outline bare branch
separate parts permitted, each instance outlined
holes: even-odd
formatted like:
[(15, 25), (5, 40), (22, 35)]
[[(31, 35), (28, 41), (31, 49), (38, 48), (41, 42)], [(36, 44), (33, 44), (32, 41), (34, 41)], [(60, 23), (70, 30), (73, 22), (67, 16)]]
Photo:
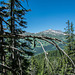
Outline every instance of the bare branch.
[(35, 40), (39, 43), (40, 43), (41, 46), (45, 54), (46, 59), (47, 58), (47, 54), (48, 54), (45, 50), (41, 42), (37, 40)]
[(59, 47), (54, 41), (50, 42), (50, 41), (44, 38), (43, 37), (44, 40), (52, 44), (53, 45), (65, 55), (66, 55), (66, 56), (71, 62), (74, 67), (75, 67), (75, 65), (73, 61), (64, 50)]
[[(13, 35), (9, 33), (8, 35), (4, 34), (6, 35), (0, 35), (0, 37), (5, 37), (9, 38), (7, 37), (12, 38), (22, 38), (29, 37), (41, 39), (46, 41), (55, 46), (56, 46), (56, 48), (62, 52), (62, 53), (66, 55), (73, 65), (75, 68), (75, 65), (71, 58), (67, 55), (65, 51), (60, 48), (56, 43), (52, 42), (51, 42), (53, 40), (57, 41), (55, 40), (63, 42), (61, 40), (54, 38), (48, 37), (38, 36), (26, 35), (21, 34), (15, 35)], [(49, 40), (50, 40), (51, 40), (50, 42)], [(47, 40), (47, 39), (48, 39), (48, 40)]]
[(24, 53), (24, 51), (20, 50), (17, 48), (10, 46), (2, 45), (2, 47), (11, 48), (21, 53)]
[(75, 65), (73, 61), (66, 52), (62, 49), (53, 41), (52, 41), (54, 45), (55, 46), (57, 46), (55, 47), (63, 53), (63, 54), (67, 56), (67, 57), (71, 62), (74, 67), (75, 67)]
[(45, 54), (45, 58), (48, 64), (49, 63), (51, 66), (53, 72), (54, 70), (54, 69), (52, 65), (48, 59), (47, 56), (48, 53), (47, 53), (42, 44), (40, 41), (36, 40), (39, 44), (40, 43), (41, 46)]
[[(36, 38), (44, 40), (47, 39), (49, 40), (53, 40), (65, 43), (66, 42), (62, 42), (64, 41), (58, 39), (45, 36), (38, 36), (26, 35), (21, 34), (13, 35), (9, 33), (8, 34), (7, 36), (5, 32), (5, 35), (0, 35), (0, 37), (7, 37), (12, 38), (10, 37), (15, 38), (23, 38), (27, 37)], [(45, 39), (44, 39), (44, 38), (45, 38)]]

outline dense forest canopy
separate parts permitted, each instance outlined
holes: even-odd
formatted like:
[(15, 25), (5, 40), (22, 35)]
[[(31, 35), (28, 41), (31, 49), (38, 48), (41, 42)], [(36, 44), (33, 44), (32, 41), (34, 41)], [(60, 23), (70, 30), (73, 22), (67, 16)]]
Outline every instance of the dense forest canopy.
[[(74, 75), (75, 73), (75, 58), (74, 60), (75, 54), (75, 37), (73, 23), (68, 20), (66, 23), (67, 25), (67, 27), (65, 27), (65, 40), (63, 41), (62, 39), (54, 37), (50, 34), (51, 35), (46, 34), (48, 35), (41, 34), (43, 35), (36, 34), (38, 35), (30, 34), (26, 33), (24, 30), (27, 26), (27, 22), (25, 18), (26, 13), (32, 10), (28, 9), (27, 9), (20, 3), (24, 0), (6, 0), (8, 1), (1, 0), (0, 3), (0, 75)], [(36, 48), (36, 47), (40, 45), (43, 51), (43, 53), (36, 55), (34, 55), (35, 51), (35, 48), (38, 50), (40, 48)], [(52, 47), (56, 47), (56, 50), (46, 51), (45, 48), (44, 44), (48, 45), (47, 49), (48, 48), (49, 50), (49, 46)], [(61, 48), (59, 43), (60, 43), (64, 44), (63, 49)], [(26, 0), (26, 1), (28, 5), (28, 0)], [(59, 36), (58, 34), (57, 36)], [(62, 35), (61, 36), (62, 38)]]

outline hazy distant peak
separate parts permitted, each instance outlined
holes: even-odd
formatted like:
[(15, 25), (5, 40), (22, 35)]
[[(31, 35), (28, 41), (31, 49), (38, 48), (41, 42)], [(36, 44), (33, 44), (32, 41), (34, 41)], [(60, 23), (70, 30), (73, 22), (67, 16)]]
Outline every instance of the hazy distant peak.
[(35, 35), (40, 34), (38, 35), (46, 34), (57, 35), (55, 36), (63, 34), (61, 35), (67, 35), (65, 33), (60, 30), (57, 30), (49, 29), (41, 32), (33, 33), (26, 32), (26, 34), (29, 34), (27, 35), (32, 34), (30, 35), (34, 34)]
[(66, 35), (65, 33), (60, 30), (59, 30), (47, 29), (49, 30), (42, 31), (42, 33), (47, 34), (54, 34), (54, 35), (58, 34), (59, 36), (59, 34)]

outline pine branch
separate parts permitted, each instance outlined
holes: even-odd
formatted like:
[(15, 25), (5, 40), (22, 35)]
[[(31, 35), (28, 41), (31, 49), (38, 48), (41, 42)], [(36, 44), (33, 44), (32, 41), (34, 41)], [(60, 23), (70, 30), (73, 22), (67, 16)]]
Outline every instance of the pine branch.
[[(11, 15), (10, 17), (15, 21), (20, 25), (26, 28), (26, 26), (25, 26), (17, 21), (18, 20), (15, 20), (15, 17), (14, 19)], [(12, 26), (10, 24), (3, 19), (1, 20), (4, 21), (7, 25)], [(0, 12), (2, 14), (6, 16), (10, 16), (3, 13)], [(26, 25), (28, 23), (24, 24)]]
[(20, 50), (17, 48), (10, 46), (2, 45), (2, 47), (9, 48), (11, 48), (11, 51), (13, 49), (23, 54), (25, 52), (21, 50)]
[(12, 26), (10, 24), (3, 19), (1, 20), (4, 21), (7, 25)]
[(22, 6), (18, 0), (14, 0), (23, 8), (26, 12), (26, 9)]
[(0, 67), (1, 66), (6, 69), (10, 71), (16, 75), (17, 75), (15, 71), (10, 67), (0, 63)]
[(0, 9), (4, 10), (2, 9), (7, 9), (9, 8), (0, 6)]
[(20, 25), (24, 27), (25, 28), (27, 27), (25, 26), (17, 21), (18, 20), (12, 19), (15, 21)]

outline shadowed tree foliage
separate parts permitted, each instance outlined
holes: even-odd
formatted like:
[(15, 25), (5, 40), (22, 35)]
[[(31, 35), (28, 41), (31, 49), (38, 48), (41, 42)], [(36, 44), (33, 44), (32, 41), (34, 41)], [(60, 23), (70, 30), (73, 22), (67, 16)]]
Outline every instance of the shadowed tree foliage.
[[(9, 0), (8, 2), (4, 2), (4, 1), (1, 2), (0, 13), (0, 74), (3, 75), (28, 75), (32, 74), (37, 75), (49, 75), (49, 74), (53, 75), (57, 75), (61, 74), (63, 75), (74, 74), (74, 70), (75, 66), (74, 61), (74, 57), (73, 59), (68, 55), (71, 55), (72, 52), (75, 51), (75, 46), (74, 48), (75, 42), (73, 42), (74, 38), (73, 33), (73, 26), (72, 22), (70, 27), (69, 21), (67, 22), (68, 26), (66, 38), (67, 40), (67, 50), (66, 52), (57, 45), (57, 42), (61, 42), (65, 43), (63, 41), (58, 39), (45, 36), (40, 36), (24, 35), (24, 32), (25, 34), (24, 28), (26, 28), (27, 21), (26, 23), (25, 17), (24, 15), (29, 11), (31, 11), (30, 9), (28, 10), (27, 9), (22, 6), (24, 5), (22, 5), (20, 0)], [(33, 54), (31, 50), (35, 48), (36, 46), (36, 42), (40, 43), (41, 46), (43, 50), (45, 55), (41, 55), (46, 58), (44, 60), (41, 56), (42, 61), (39, 59), (37, 59), (41, 57), (37, 56), (36, 60), (34, 57), (30, 62), (30, 59)], [(49, 55), (48, 54), (45, 50), (45, 49), (40, 41), (37, 40), (39, 39), (43, 40), (54, 46), (59, 50), (57, 54), (53, 53)], [(39, 64), (42, 62), (44, 64)], [(67, 59), (65, 58), (66, 56), (67, 58)], [(30, 46), (33, 45), (35, 46)], [(59, 54), (58, 56), (56, 55)], [(53, 54), (53, 58), (52, 56)], [(31, 62), (31, 64), (29, 63)], [(30, 64), (30, 68), (29, 66)], [(55, 58), (57, 59), (54, 59)], [(43, 69), (40, 69), (41, 68)]]
[[(7, 37), (9, 38), (4, 38), (0, 37), (0, 64), (3, 64), (1, 65), (0, 69), (0, 73), (3, 75), (3, 74), (6, 75), (13, 75), (11, 74), (16, 75), (25, 75), (29, 74), (27, 72), (27, 68), (29, 64), (28, 58), (30, 58), (28, 57), (33, 55), (33, 53), (29, 50), (31, 49), (30, 42), (29, 40), (26, 40), (26, 38), (21, 39), (15, 38), (15, 39), (11, 37), (12, 38)], [(0, 12), (0, 34), (4, 35), (2, 34), (4, 34), (8, 35), (10, 32), (11, 36), (13, 33), (13, 35), (22, 34), (26, 32), (24, 31), (26, 27), (27, 23), (25, 19), (25, 16), (26, 12), (30, 11), (28, 10), (27, 10), (22, 6), (20, 2), (22, 1), (16, 0), (10, 0), (5, 2), (3, 1), (0, 2), (1, 3)], [(2, 65), (7, 65), (6, 68), (3, 66)], [(7, 30), (2, 30), (5, 29)], [(10, 71), (9, 69), (10, 67)]]

